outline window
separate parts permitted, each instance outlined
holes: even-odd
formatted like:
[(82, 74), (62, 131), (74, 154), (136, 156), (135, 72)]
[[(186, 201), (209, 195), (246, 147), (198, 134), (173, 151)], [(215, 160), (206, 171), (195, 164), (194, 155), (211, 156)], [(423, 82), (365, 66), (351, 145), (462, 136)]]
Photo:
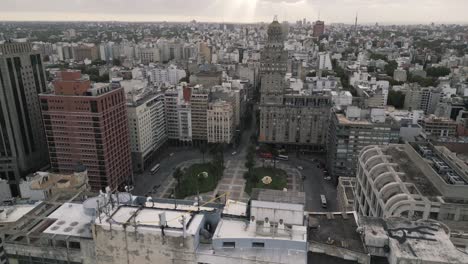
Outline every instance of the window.
[(223, 242), (223, 247), (226, 248), (235, 248), (235, 242)]
[(253, 242), (252, 244), (252, 248), (264, 248), (265, 246), (266, 245), (262, 242)]

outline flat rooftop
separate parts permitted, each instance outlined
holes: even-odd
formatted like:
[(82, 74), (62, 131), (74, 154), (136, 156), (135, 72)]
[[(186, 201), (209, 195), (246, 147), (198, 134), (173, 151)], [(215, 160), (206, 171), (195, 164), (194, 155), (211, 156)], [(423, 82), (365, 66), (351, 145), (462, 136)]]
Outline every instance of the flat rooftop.
[(256, 188), (252, 190), (251, 199), (254, 200), (272, 202), (284, 203), (299, 204), (305, 205), (305, 192), (291, 191), (272, 190), (266, 189), (258, 189)]
[(362, 119), (352, 120), (348, 119), (344, 114), (336, 114), (336, 116), (340, 124), (350, 124), (365, 125), (369, 125), (373, 124), (368, 120), (366, 119)]
[(53, 235), (76, 236), (74, 237), (92, 238), (91, 228), (91, 224), (94, 220), (93, 216), (86, 214), (84, 209), (83, 204), (65, 203), (46, 218), (51, 219), (57, 220), (42, 233)]
[(366, 236), (370, 241), (376, 239), (388, 239), (391, 254), (397, 258), (415, 261), (419, 263), (431, 262), (432, 263), (467, 263), (467, 255), (456, 248), (450, 240), (450, 237), (440, 223), (430, 220), (411, 221), (404, 218), (389, 218), (385, 219), (368, 217), (364, 217), (360, 219), (360, 223), (364, 228)]
[(310, 226), (308, 237), (309, 242), (316, 242), (324, 244), (332, 245), (337, 247), (344, 248), (359, 252), (366, 252), (363, 241), (360, 236), (356, 231), (358, 226), (354, 212), (340, 213), (311, 213), (308, 215), (309, 219), (309, 228)]
[(261, 238), (266, 239), (264, 238), (279, 240), (290, 240), (300, 242), (306, 242), (307, 234), (306, 227), (302, 226), (286, 226), (284, 230), (278, 229), (275, 227), (271, 227), (268, 229), (264, 229), (262, 221), (257, 221), (256, 223), (252, 223), (256, 226), (251, 226), (250, 222), (234, 219), (221, 219), (218, 224), (216, 231), (213, 236), (213, 239), (221, 239), (225, 238), (230, 239)]
[[(144, 207), (122, 205), (114, 209), (110, 216), (103, 214), (95, 220), (95, 224), (110, 229), (110, 227), (115, 228), (118, 226), (122, 227), (126, 224), (128, 224), (129, 228), (133, 228), (131, 224), (138, 224), (138, 229), (157, 230), (163, 225), (160, 220), (160, 216), (164, 215), (166, 222), (165, 227), (170, 229), (165, 232), (174, 232), (178, 234), (182, 234), (184, 227), (182, 219), (184, 219), (186, 230), (188, 234), (195, 235), (204, 218), (203, 214), (198, 213), (198, 206), (194, 205), (180, 204), (146, 202)], [(216, 209), (212, 207), (200, 207), (200, 211), (215, 211)]]
[(441, 194), (428, 178), (424, 176), (425, 173), (417, 166), (413, 162), (406, 151), (402, 147), (400, 151), (399, 146), (391, 146), (382, 149), (384, 154), (391, 156), (391, 162), (398, 163), (398, 171), (405, 173), (404, 175), (399, 175), (399, 178), (404, 182), (412, 183), (419, 192), (423, 195), (428, 197), (441, 196)]
[(37, 202), (34, 204), (20, 204), (8, 206), (0, 206), (0, 224), (5, 224), (14, 223), (30, 212), (35, 208), (43, 202)]
[(307, 263), (307, 252), (305, 251), (289, 249), (290, 250), (283, 250), (263, 248), (218, 248), (214, 250), (211, 245), (200, 244), (197, 250), (197, 263), (220, 263), (220, 256), (225, 258), (238, 259), (238, 263), (244, 263), (243, 259), (250, 263), (273, 263), (290, 264)]

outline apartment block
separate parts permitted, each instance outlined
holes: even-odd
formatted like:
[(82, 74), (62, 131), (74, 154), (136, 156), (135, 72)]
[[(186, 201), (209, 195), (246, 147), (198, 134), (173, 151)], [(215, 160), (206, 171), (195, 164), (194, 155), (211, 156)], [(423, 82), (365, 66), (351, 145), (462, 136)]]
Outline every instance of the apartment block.
[(21, 178), (46, 166), (48, 162), (47, 145), (41, 115), (41, 111), (38, 94), (45, 92), (47, 88), (45, 72), (43, 67), (41, 54), (33, 51), (30, 43), (6, 43), (0, 45), (0, 178), (7, 181), (11, 195), (15, 197), (20, 196), (19, 184)]
[(148, 168), (151, 164), (158, 151), (167, 141), (166, 122), (164, 99), (164, 94), (150, 92), (138, 100), (127, 103), (127, 108), (130, 136), (130, 145), (132, 153), (132, 161), (134, 171), (143, 171)]
[(399, 142), (400, 125), (391, 118), (386, 117), (384, 109), (362, 109), (350, 106), (344, 111), (336, 111), (332, 113), (328, 132), (327, 157), (327, 166), (331, 175), (337, 179), (339, 177), (354, 177), (359, 153), (365, 146), (378, 144), (383, 145)]
[(83, 79), (79, 71), (65, 71), (59, 73), (53, 83), (56, 92), (40, 94), (40, 98), (44, 124), (46, 132), (52, 171), (63, 173), (72, 173), (77, 165), (84, 165), (88, 171), (89, 183), (93, 190), (99, 190), (108, 186), (114, 189), (124, 184), (129, 184), (132, 179), (132, 169), (128, 122), (125, 96), (123, 87), (97, 83), (90, 85), (88, 80)]
[(235, 126), (235, 118), (233, 109), (232, 105), (228, 102), (224, 101), (217, 101), (210, 103), (207, 112), (207, 139), (208, 143), (225, 143), (230, 144), (234, 136)]
[(211, 97), (209, 91), (202, 86), (196, 86), (192, 88), (191, 98), (190, 102), (191, 102), (192, 129), (192, 137), (194, 141), (207, 141), (207, 117), (208, 105)]
[(438, 117), (431, 115), (428, 117), (423, 119), (421, 122), (422, 129), (426, 137), (430, 138), (449, 137), (453, 137), (457, 135), (457, 129), (458, 125), (456, 121), (446, 118)]

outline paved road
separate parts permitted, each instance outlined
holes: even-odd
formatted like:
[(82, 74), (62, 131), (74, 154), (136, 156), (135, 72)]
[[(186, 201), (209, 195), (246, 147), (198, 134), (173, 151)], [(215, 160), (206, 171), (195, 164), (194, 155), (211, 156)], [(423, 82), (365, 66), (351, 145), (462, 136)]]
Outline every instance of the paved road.
[[(177, 148), (169, 148), (164, 151), (163, 156), (161, 154), (162, 160), (154, 162), (153, 166), (158, 163), (160, 163), (160, 170), (156, 174), (152, 175), (150, 171), (151, 167), (142, 174), (135, 175), (135, 187), (132, 193), (135, 195), (145, 195), (150, 192), (156, 187), (162, 184), (166, 178), (172, 174), (175, 169), (182, 163), (189, 160), (198, 159), (202, 159), (202, 154), (198, 149), (181, 147)], [(208, 158), (209, 154), (207, 152), (204, 157)], [(172, 157), (168, 154), (173, 153), (175, 154)]]
[[(338, 211), (337, 201), (337, 196), (336, 187), (332, 181), (328, 181), (323, 179), (324, 176), (323, 169), (317, 168), (317, 162), (311, 162), (312, 158), (322, 158), (324, 157), (319, 155), (312, 157), (302, 157), (298, 158), (293, 155), (289, 155), (289, 161), (285, 161), (285, 163), (288, 163), (292, 166), (302, 166), (304, 169), (300, 171), (305, 178), (303, 182), (303, 189), (306, 194), (306, 211), (317, 212), (334, 211)], [(326, 195), (327, 201), (327, 208), (322, 208), (320, 196), (322, 194)]]
[[(155, 161), (143, 174), (135, 174), (134, 178), (135, 180), (135, 186), (132, 193), (135, 195), (145, 195), (151, 193), (160, 186), (164, 184), (166, 180), (181, 163), (196, 159), (202, 159), (202, 155), (198, 148), (191, 147), (170, 147), (163, 152), (159, 161)], [(226, 163), (229, 159), (234, 162), (244, 163), (248, 147), (250, 143), (249, 141), (251, 136), (254, 132), (255, 117), (255, 111), (252, 111), (253, 119), (251, 128), (243, 132), (239, 146), (235, 149), (227, 148), (224, 155)], [(151, 174), (150, 169), (158, 163), (161, 165), (160, 170), (154, 175)], [(208, 151), (205, 155), (207, 161), (210, 157)], [(232, 154), (235, 150), (237, 154), (233, 156)], [(171, 158), (170, 153), (175, 153)]]

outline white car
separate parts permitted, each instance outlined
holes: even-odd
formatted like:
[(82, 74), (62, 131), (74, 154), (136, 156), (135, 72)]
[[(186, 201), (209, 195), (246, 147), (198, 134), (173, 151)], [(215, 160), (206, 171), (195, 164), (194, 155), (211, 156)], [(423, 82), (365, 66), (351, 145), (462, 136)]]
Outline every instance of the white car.
[(332, 179), (331, 178), (330, 176), (327, 176), (323, 178), (328, 181)]
[(231, 153), (232, 155), (233, 156), (234, 156), (238, 153), (235, 151)]
[(175, 153), (170, 153), (169, 155), (171, 158), (174, 154)]
[(302, 170), (303, 170), (303, 167), (302, 166), (298, 166), (297, 169)]

